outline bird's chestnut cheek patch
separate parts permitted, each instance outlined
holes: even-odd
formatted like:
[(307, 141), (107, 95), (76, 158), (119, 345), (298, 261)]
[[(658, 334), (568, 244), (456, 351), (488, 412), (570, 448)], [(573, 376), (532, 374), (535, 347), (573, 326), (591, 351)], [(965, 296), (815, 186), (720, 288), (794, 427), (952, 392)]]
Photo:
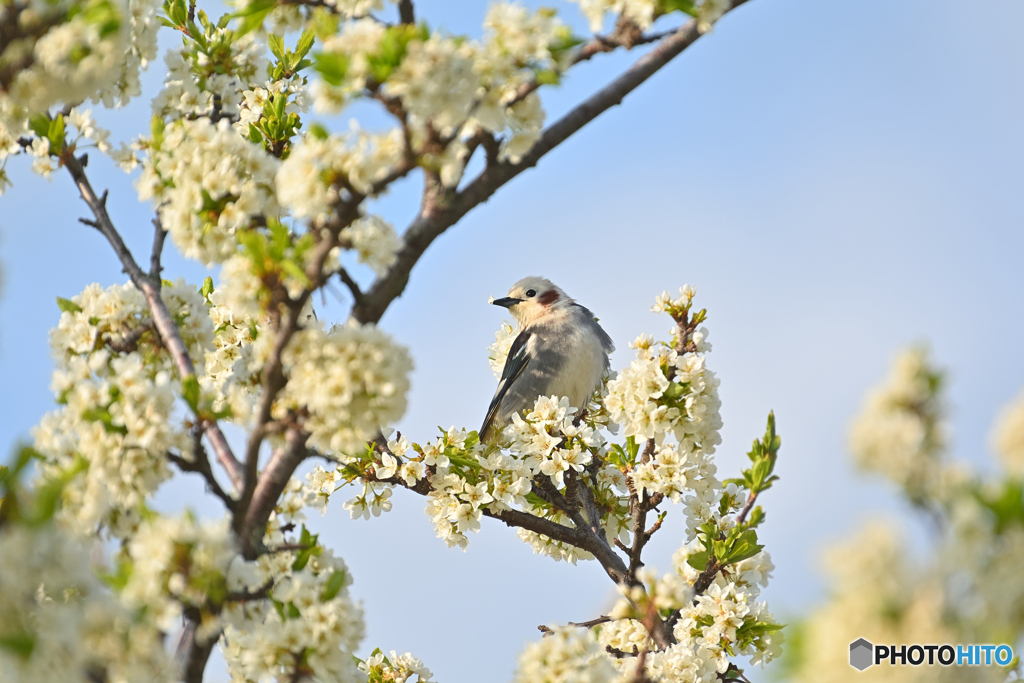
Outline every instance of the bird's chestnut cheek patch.
[(559, 299), (559, 293), (555, 290), (549, 290), (540, 296), (538, 300), (540, 304), (547, 306), (552, 304)]

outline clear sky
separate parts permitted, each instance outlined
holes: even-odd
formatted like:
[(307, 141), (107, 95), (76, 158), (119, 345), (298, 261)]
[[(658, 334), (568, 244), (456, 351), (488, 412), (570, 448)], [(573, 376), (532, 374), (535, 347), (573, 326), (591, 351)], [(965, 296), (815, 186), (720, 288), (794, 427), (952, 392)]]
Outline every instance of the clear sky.
[[(709, 313), (710, 366), (720, 374), (725, 427), (717, 458), (722, 476), (733, 476), (772, 408), (783, 438), (778, 485), (763, 498), (767, 516), (762, 536), (778, 569), (766, 597), (784, 618), (815, 602), (826, 590), (817, 569), (817, 549), (874, 514), (906, 514), (886, 488), (855, 474), (845, 449), (846, 429), (866, 390), (882, 379), (897, 348), (916, 341), (929, 341), (939, 362), (949, 369), (955, 451), (980, 468), (992, 467), (988, 436), (995, 411), (1024, 387), (1024, 274), (1024, 41), (1024, 5), (1015, 0), (902, 0), (754, 0), (734, 13), (643, 86), (441, 237), (413, 272), (408, 291), (386, 314), (381, 325), (412, 349), (416, 363), (409, 411), (398, 426), (413, 440), (431, 439), (437, 425), (476, 428), (495, 386), (485, 353), (504, 312), (485, 303), (525, 274), (546, 275), (595, 312), (618, 345), (613, 368), (630, 362), (629, 342), (643, 331), (665, 336), (669, 322), (646, 312), (657, 293), (690, 282)], [(592, 619), (609, 606), (614, 590), (595, 562), (572, 567), (536, 556), (505, 526), (487, 519), (465, 553), (436, 540), (421, 497), (396, 492), (394, 511), (379, 519), (350, 521), (338, 501), (314, 525), (350, 566), (369, 621), (365, 647), (414, 652), (446, 683), (509, 679), (521, 645), (540, 636), (535, 625)], [(28, 173), (28, 160), (8, 165), (17, 186), (0, 200), (0, 378), (0, 445), (22, 440), (52, 403), (47, 331), (59, 318), (54, 296), (73, 296), (91, 282), (123, 282), (115, 257), (97, 233), (74, 220), (86, 212), (66, 174), (48, 183)], [(94, 186), (109, 187), (112, 216), (137, 254), (148, 255), (152, 208), (138, 203), (129, 179), (98, 157), (90, 163)], [(627, 66), (635, 55), (602, 56), (572, 72), (564, 85), (547, 93), (546, 108), (553, 118)], [(419, 14), (454, 32), (479, 35), (485, 2), (419, 0)], [(145, 130), (159, 79), (151, 72), (144, 97), (125, 111), (99, 117), (121, 140)], [(185, 479), (162, 488), (158, 504), (169, 511), (187, 503), (205, 514), (220, 512), (195, 480)], [(650, 564), (664, 570), (683, 537), (680, 510), (673, 509), (652, 546)], [(378, 205), (401, 230), (419, 203), (413, 178)], [(202, 282), (202, 268), (172, 255), (164, 276)], [(577, 7), (549, 1), (583, 30)], [(338, 319), (344, 309), (330, 302), (322, 311)]]

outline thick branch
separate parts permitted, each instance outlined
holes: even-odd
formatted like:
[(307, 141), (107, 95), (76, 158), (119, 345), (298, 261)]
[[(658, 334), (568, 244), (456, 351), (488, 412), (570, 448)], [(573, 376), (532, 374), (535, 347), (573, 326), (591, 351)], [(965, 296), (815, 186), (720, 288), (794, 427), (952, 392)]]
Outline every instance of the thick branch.
[[(66, 152), (61, 159), (72, 176), (84, 200), (89, 206), (95, 218), (95, 226), (108, 240), (122, 264), (124, 271), (146, 299), (154, 325), (165, 347), (170, 354), (182, 379), (196, 373), (187, 349), (160, 293), (160, 281), (149, 277), (137, 264), (108, 215), (106, 208), (106, 193), (101, 197), (97, 196), (84, 171), (85, 157), (77, 158)], [(240, 488), (242, 481), (241, 468), (218, 425), (212, 421), (206, 428), (206, 432), (219, 462), (224, 467), (236, 488)]]
[(415, 14), (412, 0), (400, 0), (398, 6), (401, 24), (415, 24)]
[[(692, 20), (661, 40), (658, 45), (617, 78), (546, 129), (537, 143), (518, 163), (501, 162), (487, 167), (448, 203), (426, 207), (407, 229), (396, 261), (386, 275), (377, 279), (365, 296), (362, 304), (354, 307), (352, 317), (362, 323), (379, 321), (391, 302), (403, 292), (412, 269), (425, 251), (436, 238), (474, 208), (489, 199), (497, 190), (526, 169), (533, 167), (545, 155), (602, 113), (615, 105), (700, 37), (696, 19)], [(732, 7), (742, 5), (748, 0), (737, 0)]]
[(207, 641), (200, 640), (196, 635), (200, 616), (186, 617), (185, 625), (177, 646), (176, 657), (181, 661), (182, 669), (181, 673), (184, 683), (203, 683), (205, 667), (214, 647), (217, 639), (212, 637)]
[(243, 521), (239, 528), (239, 538), (242, 545), (243, 554), (249, 561), (256, 558), (269, 518), (295, 470), (309, 454), (305, 446), (308, 435), (297, 428), (289, 428), (285, 435), (286, 445), (271, 457), (266, 468), (258, 479), (248, 508), (244, 509)]

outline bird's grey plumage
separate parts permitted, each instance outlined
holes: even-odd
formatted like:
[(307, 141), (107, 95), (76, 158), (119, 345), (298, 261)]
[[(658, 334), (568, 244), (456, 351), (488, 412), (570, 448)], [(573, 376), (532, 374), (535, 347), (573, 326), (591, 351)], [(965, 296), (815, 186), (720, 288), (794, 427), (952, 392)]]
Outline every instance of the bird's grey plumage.
[(537, 277), (528, 277), (515, 284), (507, 297), (494, 301), (497, 305), (507, 306), (519, 322), (522, 329), (510, 348), (498, 386), (480, 431), (481, 439), (486, 441), (512, 419), (513, 415), (533, 406), (539, 396), (567, 396), (571, 405), (580, 410), (586, 407), (609, 365), (608, 354), (615, 350), (611, 339), (600, 326), (591, 311), (574, 301), (548, 280)]

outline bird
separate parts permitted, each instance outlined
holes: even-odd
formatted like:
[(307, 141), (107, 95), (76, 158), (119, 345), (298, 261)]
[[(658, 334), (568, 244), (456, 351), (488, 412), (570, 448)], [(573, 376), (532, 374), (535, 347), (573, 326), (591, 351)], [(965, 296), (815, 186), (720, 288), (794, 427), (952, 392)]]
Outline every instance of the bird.
[(508, 309), (518, 322), (521, 330), (510, 347), (497, 388), (479, 432), (481, 442), (488, 442), (511, 420), (512, 416), (533, 407), (539, 396), (567, 397), (571, 406), (582, 412), (609, 367), (609, 354), (614, 351), (614, 344), (590, 310), (576, 302), (550, 280), (536, 276), (528, 276), (515, 283), (504, 298), (492, 300), (493, 304)]

